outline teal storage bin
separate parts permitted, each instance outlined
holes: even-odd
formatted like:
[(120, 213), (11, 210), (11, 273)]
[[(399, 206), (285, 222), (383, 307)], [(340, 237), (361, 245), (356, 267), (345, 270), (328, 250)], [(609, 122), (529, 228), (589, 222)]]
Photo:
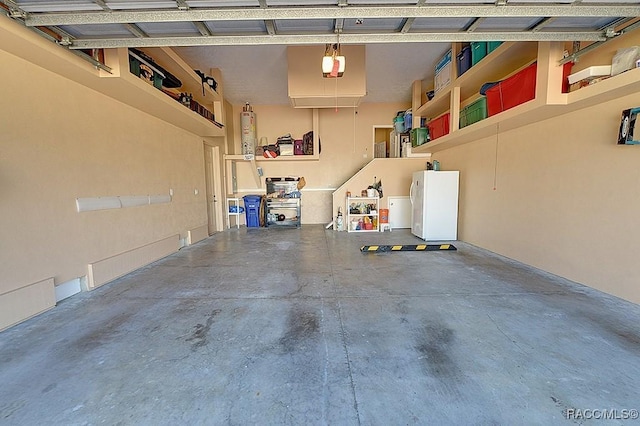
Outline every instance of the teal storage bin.
[(475, 65), (487, 55), (487, 42), (471, 42), (471, 66)]
[(487, 100), (484, 96), (470, 104), (464, 108), (460, 112), (460, 128), (462, 128), (487, 118)]
[(492, 42), (487, 42), (487, 54), (491, 53), (494, 50), (502, 44), (502, 42), (500, 41), (490, 41)]
[(404, 117), (403, 115), (399, 115), (395, 117), (394, 118), (394, 128), (397, 133), (404, 133), (405, 131), (405, 124)]

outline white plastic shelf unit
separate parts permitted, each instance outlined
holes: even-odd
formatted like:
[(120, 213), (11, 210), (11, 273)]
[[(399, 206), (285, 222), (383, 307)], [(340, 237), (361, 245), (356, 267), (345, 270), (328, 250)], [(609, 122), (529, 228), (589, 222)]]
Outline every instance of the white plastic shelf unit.
[[(347, 197), (346, 203), (347, 223), (346, 225), (348, 232), (379, 232), (379, 222), (378, 218), (379, 206), (379, 197)], [(373, 224), (371, 229), (358, 229), (358, 226), (362, 228), (367, 218)]]
[(240, 218), (242, 215), (240, 203), (240, 198), (234, 197), (228, 197), (226, 200), (227, 227), (227, 228), (231, 229), (231, 218), (234, 217), (235, 219), (235, 225), (238, 229), (240, 226)]

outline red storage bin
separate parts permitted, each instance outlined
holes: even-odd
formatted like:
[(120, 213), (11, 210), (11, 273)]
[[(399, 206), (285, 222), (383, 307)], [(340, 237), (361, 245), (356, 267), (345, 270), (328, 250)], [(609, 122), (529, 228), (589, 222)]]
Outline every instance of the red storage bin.
[(533, 64), (486, 90), (488, 116), (492, 116), (506, 110), (526, 102), (535, 98), (536, 85), (537, 63)]
[(450, 114), (446, 113), (439, 117), (428, 122), (427, 124), (429, 131), (429, 136), (431, 141), (437, 138), (449, 134), (449, 128)]

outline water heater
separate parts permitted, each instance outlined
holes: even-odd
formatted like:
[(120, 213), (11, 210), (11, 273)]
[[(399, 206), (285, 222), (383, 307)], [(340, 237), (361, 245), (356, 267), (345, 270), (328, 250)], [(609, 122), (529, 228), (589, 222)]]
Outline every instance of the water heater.
[(247, 103), (246, 103), (241, 114), (241, 132), (242, 154), (255, 154), (255, 150), (257, 138), (256, 133), (256, 118), (251, 106)]

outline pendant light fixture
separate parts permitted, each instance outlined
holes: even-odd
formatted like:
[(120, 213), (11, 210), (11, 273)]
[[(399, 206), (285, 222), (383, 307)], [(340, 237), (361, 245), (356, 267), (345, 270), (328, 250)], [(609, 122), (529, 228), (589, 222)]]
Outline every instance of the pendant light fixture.
[(334, 44), (326, 44), (325, 51), (322, 61), (322, 67), (323, 77), (328, 78), (333, 78), (342, 77), (345, 69), (346, 62), (345, 57), (341, 55), (340, 45), (339, 42)]

